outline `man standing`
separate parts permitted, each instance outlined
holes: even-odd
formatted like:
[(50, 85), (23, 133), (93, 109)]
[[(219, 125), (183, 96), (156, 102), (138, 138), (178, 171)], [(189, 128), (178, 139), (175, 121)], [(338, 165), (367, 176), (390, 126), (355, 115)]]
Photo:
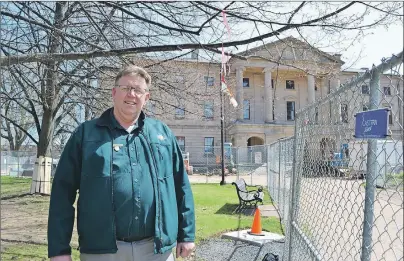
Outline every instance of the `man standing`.
[(71, 261), (71, 249), (70, 245), (75, 215), (74, 203), (79, 190), (77, 205), (77, 228), (79, 237), (80, 259), (84, 261), (133, 261), (159, 261), (174, 260), (171, 250), (176, 246), (176, 255), (183, 257), (189, 256), (194, 247), (195, 231), (194, 205), (192, 192), (184, 166), (181, 151), (171, 130), (162, 122), (146, 117), (142, 110), (150, 96), (151, 77), (144, 69), (134, 66), (128, 66), (118, 73), (112, 91), (113, 107), (104, 112), (99, 118), (81, 124), (71, 136), (64, 149), (53, 180), (50, 203), (48, 225), (48, 256), (53, 261)]

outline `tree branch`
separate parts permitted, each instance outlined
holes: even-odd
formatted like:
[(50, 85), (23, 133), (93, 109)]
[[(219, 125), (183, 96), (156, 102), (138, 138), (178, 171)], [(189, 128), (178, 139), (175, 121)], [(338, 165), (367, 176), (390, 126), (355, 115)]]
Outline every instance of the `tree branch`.
[[(89, 52), (71, 53), (58, 54), (58, 53), (28, 55), (24, 56), (13, 56), (0, 58), (0, 66), (8, 66), (12, 64), (43, 61), (54, 61), (71, 60), (86, 59), (92, 57), (103, 57), (120, 56), (139, 53), (159, 52), (166, 51), (176, 51), (188, 49), (200, 49), (217, 48), (234, 46), (243, 45), (251, 43), (278, 35), (282, 32), (290, 29), (312, 24), (326, 19), (346, 10), (357, 2), (352, 2), (347, 5), (333, 12), (316, 19), (310, 20), (298, 25), (291, 24), (266, 34), (243, 40), (233, 41), (223, 43), (203, 44), (181, 44), (167, 45), (153, 46), (135, 47), (123, 49), (105, 50)], [(226, 53), (226, 55), (232, 55), (227, 53)]]
[(302, 2), (293, 12), (288, 20), (287, 24), (291, 24), (290, 23), (297, 12), (304, 6), (305, 2)]
[(14, 121), (5, 116), (6, 115), (1, 114), (2, 117), (11, 123), (19, 129), (29, 137), (34, 143), (38, 145), (38, 141), (22, 127)]
[[(374, 6), (368, 4), (360, 1), (357, 2), (361, 4), (362, 4), (368, 7), (376, 10), (387, 14), (396, 16), (400, 17), (404, 16), (404, 14), (396, 13), (394, 13), (390, 11), (383, 10)], [(401, 10), (403, 7), (404, 6), (401, 6)]]
[(73, 39), (83, 42), (95, 48), (97, 48), (101, 50), (105, 50), (106, 49), (102, 47), (94, 44), (86, 40), (76, 36), (62, 31), (58, 29), (51, 26), (47, 25), (44, 24), (31, 19), (26, 18), (22, 16), (13, 14), (5, 11), (0, 11), (0, 15), (2, 15), (19, 20), (25, 21), (26, 22), (30, 24), (34, 24), (40, 26), (44, 28), (52, 31), (53, 30), (59, 33), (59, 34), (67, 36), (72, 38)]
[(127, 14), (133, 17), (134, 18), (146, 23), (149, 24), (155, 25), (161, 28), (182, 33), (187, 33), (196, 35), (200, 35), (199, 30), (197, 31), (191, 31), (189, 30), (176, 28), (164, 25), (165, 24), (158, 23), (139, 16), (128, 10), (114, 3), (108, 2), (101, 2), (107, 6), (116, 8), (122, 12)]

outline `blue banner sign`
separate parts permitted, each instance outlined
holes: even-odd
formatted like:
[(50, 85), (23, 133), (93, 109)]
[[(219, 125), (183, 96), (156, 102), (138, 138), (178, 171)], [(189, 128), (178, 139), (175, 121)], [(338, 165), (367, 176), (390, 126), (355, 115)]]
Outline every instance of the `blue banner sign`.
[(388, 136), (388, 118), (389, 108), (382, 108), (384, 109), (379, 109), (366, 111), (355, 114), (355, 133), (354, 138), (372, 139), (384, 139)]

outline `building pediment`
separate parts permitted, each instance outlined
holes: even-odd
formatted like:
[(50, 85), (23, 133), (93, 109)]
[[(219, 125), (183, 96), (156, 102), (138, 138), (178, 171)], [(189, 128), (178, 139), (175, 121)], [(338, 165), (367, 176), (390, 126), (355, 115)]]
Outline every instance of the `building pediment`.
[(252, 59), (257, 60), (264, 60), (274, 62), (278, 61), (282, 64), (292, 64), (305, 62), (306, 63), (310, 63), (333, 64), (338, 67), (344, 64), (339, 55), (332, 55), (328, 53), (322, 51), (314, 47), (307, 43), (292, 37), (287, 37), (287, 38), (278, 40), (274, 42), (259, 46), (237, 54), (238, 55), (246, 57), (250, 60)]

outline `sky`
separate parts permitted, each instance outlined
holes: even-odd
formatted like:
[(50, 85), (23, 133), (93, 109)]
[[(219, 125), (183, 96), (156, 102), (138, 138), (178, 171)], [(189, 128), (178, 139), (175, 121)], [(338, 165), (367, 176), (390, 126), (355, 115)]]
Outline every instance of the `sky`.
[[(382, 58), (388, 58), (403, 51), (403, 25), (402, 21), (396, 21), (395, 23), (387, 26), (382, 26), (376, 27), (368, 31), (366, 36), (361, 40), (356, 42), (344, 52), (342, 58), (347, 64), (352, 64), (353, 68), (371, 67), (373, 64), (376, 65), (380, 64)], [(365, 17), (364, 22), (368, 23), (372, 23), (385, 14), (375, 10), (373, 10)], [(361, 13), (366, 8), (362, 5), (354, 5), (349, 11), (352, 13)], [(402, 7), (397, 13), (403, 14), (404, 11)], [(372, 5), (376, 5), (381, 3), (373, 2)]]
[(389, 57), (393, 54), (397, 54), (403, 51), (403, 45), (404, 47), (403, 38), (403, 25), (396, 24), (391, 26), (388, 28), (379, 28), (374, 30), (372, 35), (365, 36), (365, 39), (357, 43), (352, 46), (343, 54), (342, 59), (345, 61), (352, 60), (348, 57), (353, 57), (357, 56), (362, 48), (362, 54), (360, 59), (351, 67), (356, 68), (369, 67), (373, 64), (377, 65), (381, 63), (381, 59)]
[[(342, 68), (345, 69), (351, 69), (370, 68), (373, 64), (377, 65), (381, 63), (382, 58), (388, 58), (403, 51), (403, 35), (404, 27), (402, 22), (398, 21), (387, 26), (378, 26), (365, 31), (361, 39), (355, 41), (351, 41), (357, 35), (358, 31), (350, 31), (344, 30), (341, 35), (337, 33), (331, 34), (320, 33), (318, 27), (313, 29), (309, 28), (303, 29), (302, 33), (309, 43), (323, 51), (334, 53), (336, 52), (342, 54), (341, 58), (345, 63)], [(344, 11), (343, 16), (336, 19), (343, 19), (351, 15), (364, 13), (366, 6), (357, 4)], [(366, 24), (371, 24), (385, 14), (378, 11), (371, 9), (370, 13), (366, 15), (363, 21)], [(327, 7), (318, 3), (316, 11), (311, 11), (312, 6), (307, 5), (308, 10), (302, 10), (302, 15), (313, 15), (318, 18), (319, 9)], [(299, 34), (296, 30), (292, 29), (281, 34), (280, 38), (291, 36), (299, 38)], [(241, 47), (239, 51), (243, 51), (247, 48), (252, 48), (262, 44), (262, 42)], [(251, 25), (246, 25), (245, 32), (251, 32), (251, 35), (257, 36), (257, 33), (252, 32)], [(290, 2), (290, 8), (294, 8), (301, 2)], [(296, 18), (296, 21), (307, 21), (307, 17)], [(262, 26), (261, 33), (265, 33), (268, 29)], [(340, 43), (337, 42), (347, 37), (347, 40)], [(271, 38), (268, 42), (278, 40), (275, 38)], [(329, 13), (331, 10), (322, 10)], [(337, 5), (342, 3), (334, 2)], [(401, 14), (404, 12), (402, 9)]]

